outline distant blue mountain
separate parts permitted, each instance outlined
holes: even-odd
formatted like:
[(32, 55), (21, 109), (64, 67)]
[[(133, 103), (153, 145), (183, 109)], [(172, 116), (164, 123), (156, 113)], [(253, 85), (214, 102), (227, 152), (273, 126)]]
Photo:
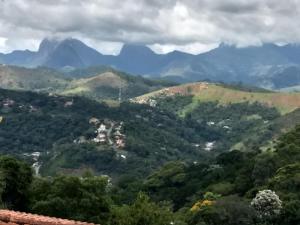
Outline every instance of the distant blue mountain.
[(3, 63), (7, 64), (18, 65), (29, 65), (34, 58), (34, 57), (36, 53), (28, 50), (23, 51), (19, 50), (16, 50), (9, 54), (4, 54), (2, 55), (2, 59)]
[(146, 46), (138, 45), (125, 44), (122, 49), (119, 55), (115, 56), (102, 54), (78, 40), (69, 38), (61, 41), (48, 39), (44, 39), (41, 43), (38, 51), (17, 51), (7, 54), (0, 54), (0, 63), (30, 67), (45, 66), (57, 69), (62, 69), (66, 68), (70, 69), (83, 68), (99, 65), (109, 66), (122, 71), (133, 74), (151, 77), (161, 77), (178, 81), (185, 82), (204, 80), (231, 82), (240, 82), (253, 85), (270, 88), (281, 88), (300, 85), (300, 46), (291, 44), (283, 46), (278, 46), (274, 44), (265, 44), (261, 46), (240, 48), (223, 44), (216, 48), (208, 52), (198, 55), (194, 55), (176, 51), (166, 54), (158, 54), (154, 52)]
[(145, 46), (133, 45), (129, 45), (125, 44), (122, 49), (119, 55), (116, 59), (115, 65), (125, 71), (129, 71), (134, 74), (143, 74), (152, 72), (153, 69), (157, 67), (160, 61), (160, 56), (155, 53), (149, 48)]
[(28, 67), (45, 66), (59, 69), (67, 66), (77, 68), (86, 67), (98, 64), (105, 61), (102, 54), (86, 45), (82, 42), (78, 40), (74, 39), (67, 39), (60, 41), (56, 40), (44, 39), (41, 43), (39, 48), (37, 52), (32, 52), (27, 50), (23, 51), (15, 51), (9, 54), (2, 55), (2, 62), (6, 64), (16, 65)]

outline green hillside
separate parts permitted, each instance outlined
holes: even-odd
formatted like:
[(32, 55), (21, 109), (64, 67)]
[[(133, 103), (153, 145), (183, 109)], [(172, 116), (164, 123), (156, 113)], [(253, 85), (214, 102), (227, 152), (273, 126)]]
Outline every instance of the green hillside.
[(227, 105), (229, 104), (246, 102), (253, 103), (257, 102), (270, 107), (274, 107), (279, 110), (281, 114), (285, 114), (294, 110), (300, 107), (300, 93), (281, 93), (277, 92), (257, 91), (242, 90), (237, 88), (233, 88), (229, 86), (225, 86), (220, 84), (213, 84), (201, 82), (202, 83), (194, 83), (188, 84), (167, 88), (157, 91), (138, 97), (133, 100), (140, 103), (144, 103), (149, 101), (149, 99), (163, 98), (167, 96), (172, 96), (176, 95), (185, 96), (192, 96), (192, 102), (186, 105), (179, 110), (178, 114), (184, 115), (189, 112), (190, 112), (200, 104), (204, 102), (217, 102), (221, 105)]
[[(166, 165), (144, 180), (145, 188), (156, 201), (171, 201), (179, 212), (186, 211), (187, 224), (199, 224), (198, 221), (202, 221), (202, 224), (299, 224), (299, 205), (300, 197), (299, 193), (300, 157), (300, 128), (299, 126), (288, 133), (280, 137), (274, 148), (263, 152), (259, 151), (255, 152), (247, 153), (236, 151), (221, 154), (215, 159), (214, 163), (197, 165), (187, 165), (181, 162), (174, 162)], [(257, 215), (250, 204), (251, 201), (260, 190), (272, 190), (278, 195), (282, 203), (279, 215), (269, 218), (264, 215)], [(261, 216), (260, 219), (265, 219), (264, 223), (256, 223), (257, 220), (256, 216)], [(237, 223), (234, 221), (244, 221)], [(256, 213), (260, 213), (259, 209)]]
[(77, 70), (67, 73), (63, 73), (55, 70), (42, 67), (33, 69), (11, 66), (2, 66), (0, 68), (0, 88), (15, 90), (24, 90), (40, 92), (46, 92), (59, 95), (67, 95), (84, 96), (98, 101), (105, 100), (109, 100), (118, 101), (120, 96), (122, 101), (169, 86), (173, 85), (173, 83), (146, 79), (138, 76), (133, 76), (105, 67), (104, 68), (100, 67)]
[[(207, 101), (199, 102), (191, 110), (181, 113), (181, 109), (193, 103), (194, 99), (192, 95), (173, 94), (152, 100), (149, 105), (124, 102), (115, 108), (84, 97), (59, 96), (32, 92), (6, 90), (0, 89), (0, 166), (1, 203), (13, 210), (24, 210), (33, 213), (72, 219), (77, 219), (104, 224), (133, 225), (127, 219), (130, 214), (135, 224), (146, 224), (151, 220), (153, 225), (160, 221), (162, 225), (171, 223), (185, 225), (197, 225), (238, 224), (248, 225), (256, 224), (281, 225), (298, 224), (299, 198), (299, 137), (300, 129), (294, 125), (300, 124), (300, 109), (281, 115), (277, 108), (258, 102), (240, 102), (221, 104), (216, 101)], [(264, 209), (251, 207), (251, 203), (259, 191), (269, 189), (276, 192), (276, 196), (281, 201), (279, 213), (274, 218), (264, 217)], [(1, 155), (12, 155), (28, 162), (41, 177), (33, 177), (29, 166), (10, 157)], [(273, 94), (262, 91), (256, 94)]]
[[(0, 114), (1, 118), (0, 127), (0, 154), (12, 154), (28, 160), (32, 163), (38, 162), (41, 166), (40, 170), (42, 174), (53, 174), (57, 172), (79, 173), (88, 168), (100, 174), (107, 174), (113, 176), (118, 176), (128, 171), (139, 174), (146, 174), (166, 162), (172, 160), (184, 159), (188, 161), (197, 160), (201, 161), (206, 159), (207, 152), (198, 149), (191, 143), (205, 143), (207, 139), (206, 135), (198, 134), (194, 131), (196, 128), (191, 127), (184, 121), (176, 119), (173, 114), (142, 105), (124, 103), (117, 107), (110, 107), (105, 104), (92, 101), (86, 98), (78, 97), (49, 96), (45, 94), (39, 94), (28, 92), (10, 91), (0, 89)], [(101, 134), (97, 130), (102, 126), (106, 126), (104, 141), (101, 143)]]
[[(282, 127), (278, 125), (289, 119), (288, 113), (284, 118), (278, 113), (277, 109), (259, 104), (239, 103), (223, 106), (215, 102), (209, 102), (200, 104), (182, 119), (175, 114), (177, 105), (189, 103), (193, 100), (190, 96), (176, 96), (164, 102), (158, 102), (158, 107), (124, 102), (120, 106), (112, 107), (81, 97), (52, 96), (28, 92), (0, 90), (0, 124), (1, 154), (12, 154), (28, 160), (38, 168), (42, 174), (53, 174), (57, 172), (72, 173), (80, 173), (88, 168), (100, 174), (107, 174), (114, 177), (118, 177), (127, 171), (141, 175), (146, 174), (166, 162), (179, 159), (197, 163), (215, 156), (222, 152), (237, 149), (245, 151), (251, 151), (262, 145), (266, 145), (268, 141), (282, 132)], [(101, 140), (103, 134), (98, 132), (101, 124), (106, 126), (103, 144)]]
[(258, 150), (245, 152), (237, 151), (225, 152), (213, 159), (198, 163), (188, 163), (183, 160), (170, 162), (152, 172), (149, 176), (138, 176), (130, 170), (126, 170), (125, 174), (116, 182), (112, 182), (107, 176), (96, 176), (88, 170), (81, 176), (62, 175), (47, 177), (33, 177), (30, 167), (25, 163), (8, 156), (0, 156), (1, 188), (0, 202), (9, 209), (26, 211), (32, 213), (104, 224), (128, 225), (137, 224), (156, 224), (165, 225), (171, 223), (183, 225), (217, 225), (221, 224), (232, 225), (258, 225), (262, 224), (271, 225), (284, 225), (299, 224), (300, 197), (299, 193), (300, 155), (300, 126), (297, 127), (279, 138), (274, 148), (263, 151)]
[(73, 79), (63, 92), (59, 94), (66, 95), (79, 95), (88, 97), (97, 100), (109, 99), (113, 100), (117, 100), (121, 97), (121, 100), (126, 100), (140, 95), (146, 93), (166, 87), (172, 85), (173, 83), (161, 81), (150, 80), (140, 77), (136, 77), (112, 70), (113, 71), (107, 71), (90, 77), (84, 78)]
[(171, 112), (175, 114), (184, 120), (191, 120), (210, 128), (215, 131), (216, 135), (211, 138), (215, 150), (241, 150), (246, 151), (248, 149), (265, 146), (264, 149), (273, 145), (273, 140), (283, 133), (292, 129), (296, 124), (300, 124), (300, 113), (299, 109), (300, 103), (300, 94), (294, 93), (282, 93), (272, 92), (262, 89), (252, 88), (234, 85), (213, 84), (203, 83), (194, 83), (192, 84), (182, 85), (163, 89), (132, 99), (133, 102), (149, 104), (158, 108)]
[(50, 92), (59, 92), (65, 89), (69, 81), (60, 73), (52, 69), (44, 68), (41, 67), (36, 69), (28, 69), (21, 67), (2, 65), (0, 65), (0, 86), (1, 88), (17, 90), (28, 90)]

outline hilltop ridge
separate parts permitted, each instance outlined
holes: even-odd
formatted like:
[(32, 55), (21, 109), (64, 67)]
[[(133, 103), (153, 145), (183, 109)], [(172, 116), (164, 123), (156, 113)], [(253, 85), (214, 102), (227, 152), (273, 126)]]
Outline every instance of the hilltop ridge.
[(260, 89), (255, 89), (253, 90), (245, 88), (245, 89), (238, 88), (235, 86), (225, 85), (217, 83), (199, 82), (195, 83), (184, 84), (177, 86), (169, 87), (140, 96), (131, 100), (138, 103), (149, 103), (150, 99), (162, 98), (179, 95), (182, 96), (192, 96), (193, 102), (185, 106), (181, 110), (182, 112), (190, 110), (195, 107), (199, 104), (203, 102), (217, 102), (222, 105), (226, 105), (234, 103), (239, 103), (246, 102), (253, 103), (257, 102), (265, 105), (271, 107), (275, 107), (283, 114), (291, 112), (300, 107), (300, 93), (291, 93), (271, 92), (266, 90)]
[(171, 82), (167, 82), (147, 79), (139, 76), (133, 76), (118, 71), (108, 67), (95, 67), (71, 71), (70, 73), (65, 73), (52, 69), (41, 67), (32, 69), (20, 67), (4, 65), (0, 65), (0, 88), (15, 90), (23, 90), (41, 92), (46, 92), (54, 94), (67, 95), (82, 95), (97, 100), (118, 100), (120, 93), (123, 100), (147, 93), (173, 84)]

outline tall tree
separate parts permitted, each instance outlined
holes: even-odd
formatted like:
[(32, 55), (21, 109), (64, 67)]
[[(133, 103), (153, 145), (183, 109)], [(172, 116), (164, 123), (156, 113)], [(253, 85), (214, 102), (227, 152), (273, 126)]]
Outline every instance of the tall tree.
[(1, 199), (6, 208), (17, 210), (26, 210), (26, 206), (28, 205), (28, 190), (33, 178), (32, 168), (27, 164), (11, 157), (7, 156), (0, 156), (0, 189)]

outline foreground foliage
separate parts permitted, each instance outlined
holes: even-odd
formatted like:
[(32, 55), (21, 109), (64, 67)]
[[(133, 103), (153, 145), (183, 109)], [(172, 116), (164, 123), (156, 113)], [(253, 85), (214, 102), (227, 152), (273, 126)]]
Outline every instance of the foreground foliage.
[[(250, 153), (235, 151), (221, 154), (213, 164), (190, 165), (180, 161), (169, 163), (143, 180), (128, 175), (112, 185), (107, 178), (95, 176), (88, 171), (82, 177), (68, 176), (60, 176), (45, 178), (33, 178), (30, 167), (22, 162), (6, 156), (0, 157), (0, 180), (1, 200), (4, 207), (23, 210), (46, 215), (83, 220), (105, 224), (118, 225), (160, 224), (215, 225), (219, 224), (226, 225), (278, 224), (283, 225), (300, 224), (299, 205), (300, 199), (299, 188), (300, 127), (299, 127), (280, 138), (274, 150), (258, 151)], [(149, 193), (149, 197), (141, 192)]]

